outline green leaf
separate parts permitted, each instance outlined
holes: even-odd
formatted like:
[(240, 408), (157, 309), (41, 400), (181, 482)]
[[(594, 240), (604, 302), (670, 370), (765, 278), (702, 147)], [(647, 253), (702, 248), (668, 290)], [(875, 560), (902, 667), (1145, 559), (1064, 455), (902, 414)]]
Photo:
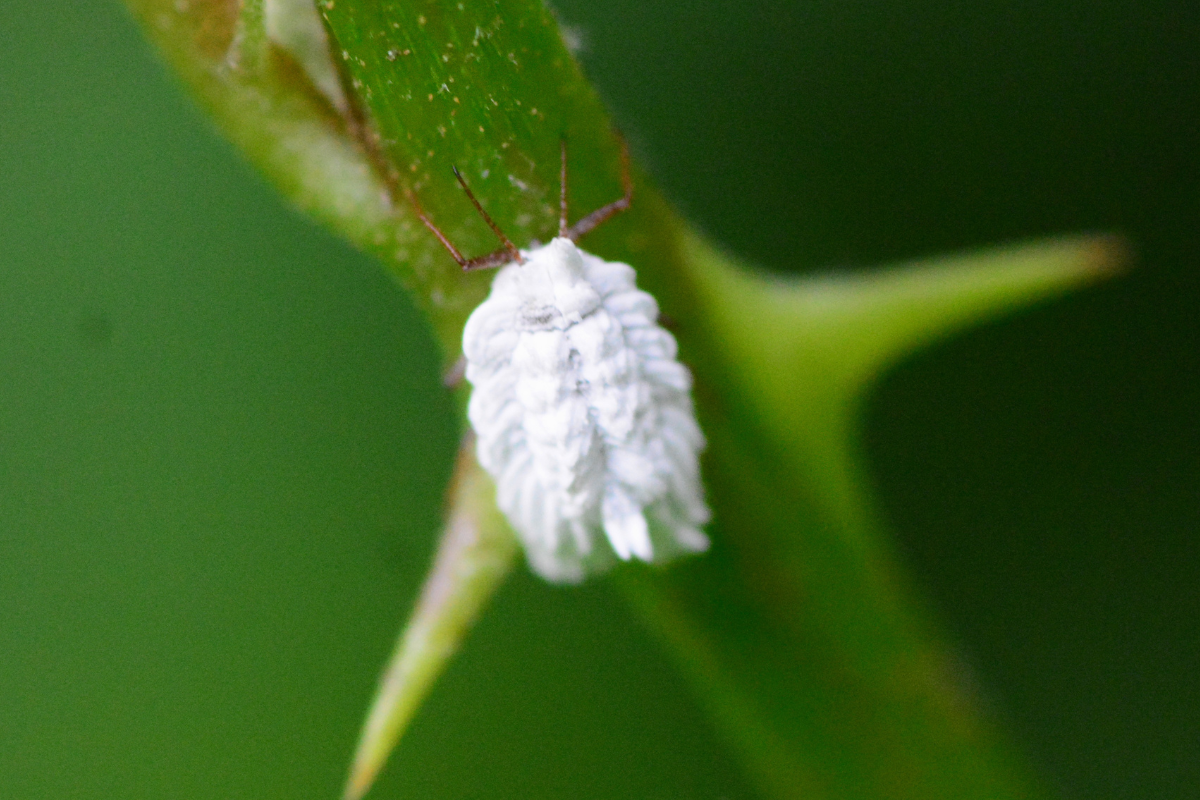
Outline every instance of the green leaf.
[[(895, 361), (940, 336), (1104, 275), (1120, 260), (1120, 245), (1103, 237), (1066, 239), (852, 276), (784, 281), (756, 273), (694, 235), (636, 169), (634, 209), (589, 236), (586, 247), (604, 258), (631, 262), (674, 324), (682, 358), (695, 372), (697, 409), (710, 444), (702, 466), (714, 514), (712, 552), (667, 570), (624, 567), (614, 580), (674, 654), (719, 728), (768, 798), (1030, 797), (1039, 792), (1022, 762), (978, 707), (963, 666), (909, 586), (876, 515), (858, 455), (858, 409), (873, 379)], [(300, 0), (178, 4), (171, 0), (128, 0), (149, 34), (236, 143), (295, 203), (387, 264), (425, 312), (449, 366), (459, 356), (462, 322), (488, 290), (489, 274), (464, 275), (415, 216), (415, 200), (466, 256), (490, 252), (499, 243), (459, 188), (450, 169), (457, 166), (500, 228), (520, 247), (553, 234), (557, 212), (560, 141), (568, 142), (573, 220), (621, 194), (619, 144), (602, 105), (565, 48), (551, 12), (534, 0), (321, 0), (324, 41), (311, 7)], [(490, 545), (463, 548), (452, 516), (443, 549), (372, 711), (348, 794), (359, 796), (501, 576), (513, 545), (491, 504), (489, 483), (474, 473), (454, 505)]]
[[(426, 212), (465, 255), (494, 251), (500, 243), (461, 191), (451, 171), (456, 166), (499, 227), (519, 246), (554, 235), (558, 215), (560, 142), (568, 142), (572, 220), (621, 196), (620, 146), (601, 103), (564, 47), (556, 21), (544, 5), (526, 0), (491, 2), (340, 2), (320, 4), (342, 63), (372, 124), (371, 145), (393, 173), (393, 180), (419, 199)], [(635, 209), (589, 238), (589, 247), (609, 257), (633, 261), (646, 274), (668, 276), (678, 271), (681, 257), (673, 237), (662, 233), (673, 225), (671, 212), (639, 175)], [(485, 295), (491, 276), (481, 273), (466, 277), (428, 235), (428, 249), (409, 252), (409, 262), (397, 265), (429, 280), (440, 276), (427, 302), (448, 354), (457, 357), (462, 322)]]

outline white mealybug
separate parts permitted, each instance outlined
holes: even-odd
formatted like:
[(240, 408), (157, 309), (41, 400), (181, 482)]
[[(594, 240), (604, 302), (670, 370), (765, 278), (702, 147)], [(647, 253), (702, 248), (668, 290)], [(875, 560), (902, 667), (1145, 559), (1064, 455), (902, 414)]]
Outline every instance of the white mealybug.
[(690, 371), (676, 360), (675, 338), (657, 324), (658, 308), (654, 298), (635, 287), (635, 270), (626, 264), (605, 261), (580, 249), (575, 242), (596, 226), (629, 207), (632, 198), (627, 156), (624, 152), (624, 197), (567, 226), (566, 149), (563, 145), (559, 235), (549, 243), (518, 251), (481, 207), (456, 168), (455, 173), (466, 194), (505, 245), (500, 251), (466, 260), (416, 205), (418, 215), (465, 270), (501, 265), (488, 298), (470, 315), (464, 330), (465, 378), (474, 386), (467, 413), (477, 438), (477, 458), (497, 484), (497, 501), (521, 539), (532, 568), (549, 581), (574, 582), (614, 565), (616, 558), (660, 562), (708, 548), (708, 540), (699, 528), (710, 519), (699, 476), (698, 453), (706, 444), (693, 414)]

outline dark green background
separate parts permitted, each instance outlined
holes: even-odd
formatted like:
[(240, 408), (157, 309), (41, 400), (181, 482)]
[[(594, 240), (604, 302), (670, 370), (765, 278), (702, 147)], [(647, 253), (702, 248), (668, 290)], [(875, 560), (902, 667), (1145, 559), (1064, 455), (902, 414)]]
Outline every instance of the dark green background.
[[(334, 798), (376, 676), (428, 559), (457, 434), (427, 333), (383, 270), (286, 209), (181, 94), (117, 4), (6, 0), (0, 12), (0, 798)], [(557, 6), (582, 32), (584, 60), (641, 158), (684, 211), (722, 243), (778, 269), (843, 269), (1061, 231), (1120, 230), (1134, 239), (1140, 264), (1133, 274), (921, 353), (889, 375), (869, 404), (865, 447), (886, 514), (924, 588), (949, 622), (994, 706), (1064, 798), (1191, 798), (1200, 784), (1200, 524), (1200, 321), (1200, 32), (1187, 3), (925, 3), (570, 2)], [(402, 742), (379, 797), (746, 798), (753, 796), (669, 665), (602, 582), (577, 590), (554, 590), (521, 573), (505, 588)]]

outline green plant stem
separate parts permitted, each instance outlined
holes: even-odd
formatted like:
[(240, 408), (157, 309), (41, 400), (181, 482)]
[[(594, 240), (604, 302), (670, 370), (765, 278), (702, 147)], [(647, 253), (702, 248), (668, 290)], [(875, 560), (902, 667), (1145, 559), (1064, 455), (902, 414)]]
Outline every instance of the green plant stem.
[[(1023, 762), (978, 709), (967, 670), (912, 590), (875, 513), (858, 448), (859, 407), (873, 380), (895, 361), (938, 337), (1110, 273), (1120, 249), (1110, 238), (1071, 238), (838, 279), (785, 281), (761, 276), (696, 237), (636, 169), (634, 208), (587, 238), (588, 250), (638, 267), (640, 282), (674, 321), (682, 359), (694, 371), (696, 407), (710, 445), (702, 469), (714, 514), (712, 552), (668, 570), (624, 568), (616, 582), (679, 660), (699, 697), (766, 797), (782, 799), (977, 798), (1012, 800), (1040, 795)], [(521, 246), (552, 234), (557, 213), (559, 142), (570, 143), (571, 203), (583, 214), (620, 195), (619, 146), (603, 106), (562, 44), (555, 19), (537, 0), (339, 0), (320, 3), (338, 82), (322, 91), (323, 53), (261, 38), (262, 5), (127, 0), (153, 39), (236, 143), (296, 204), (387, 264), (426, 315), (447, 366), (459, 356), (463, 321), (488, 291), (489, 274), (464, 275), (417, 219), (404, 193), (409, 191), (467, 256), (491, 251), (497, 242), (455, 182), (451, 167), (458, 166), (491, 216)], [(473, 559), (453, 516), (426, 592), (398, 648), (371, 719), (347, 796), (360, 794), (514, 556), (490, 499), (490, 482), (474, 473), (460, 482), (454, 508), (495, 533), (492, 552), (463, 573), (453, 566)]]
[(517, 541), (494, 504), (494, 487), (473, 458), (474, 438), (469, 436), (463, 445), (450, 494), (449, 514), (440, 544), (416, 606), (403, 629), (395, 649), (385, 669), (363, 729), (343, 795), (346, 800), (357, 800), (367, 792), (403, 731), (471, 627), (511, 569), (517, 553)]

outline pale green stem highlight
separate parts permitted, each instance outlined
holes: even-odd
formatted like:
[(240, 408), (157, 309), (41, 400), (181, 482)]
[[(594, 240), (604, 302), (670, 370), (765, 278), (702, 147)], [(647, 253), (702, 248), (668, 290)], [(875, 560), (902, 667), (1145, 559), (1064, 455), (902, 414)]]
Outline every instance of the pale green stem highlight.
[(383, 675), (363, 729), (343, 796), (347, 800), (358, 800), (368, 791), (398, 740), (452, 656), (513, 565), (518, 548), (515, 537), (495, 506), (495, 486), (474, 460), (474, 438), (469, 436), (462, 447), (450, 496), (449, 514), (440, 545), (416, 606), (403, 631)]

